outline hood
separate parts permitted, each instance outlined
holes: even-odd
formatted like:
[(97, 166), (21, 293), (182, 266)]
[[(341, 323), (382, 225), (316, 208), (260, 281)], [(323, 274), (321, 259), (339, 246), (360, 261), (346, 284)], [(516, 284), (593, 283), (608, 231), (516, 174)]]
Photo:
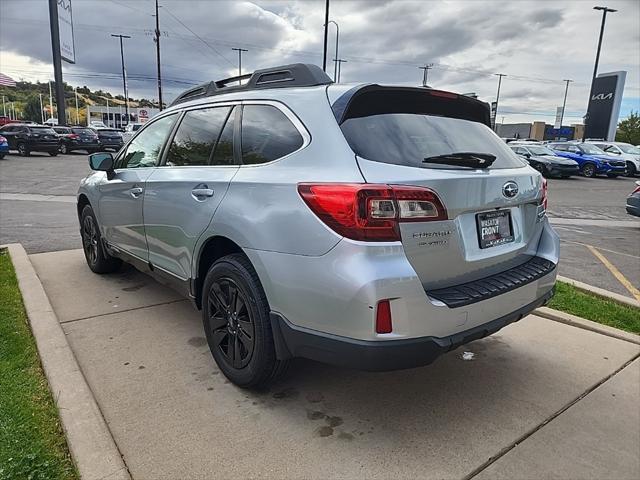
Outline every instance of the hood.
[(549, 155), (534, 155), (530, 158), (537, 161), (544, 163), (550, 163), (568, 166), (577, 166), (578, 164), (576, 161), (556, 155), (553, 156)]

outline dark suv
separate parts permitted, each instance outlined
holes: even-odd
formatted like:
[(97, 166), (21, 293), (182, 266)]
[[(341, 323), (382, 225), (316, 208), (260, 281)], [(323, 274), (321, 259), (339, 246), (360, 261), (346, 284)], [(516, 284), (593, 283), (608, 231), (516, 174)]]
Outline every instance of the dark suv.
[(69, 127), (65, 126), (54, 126), (53, 129), (59, 136), (60, 141), (60, 145), (59, 149), (60, 153), (65, 154), (78, 150), (85, 150), (89, 154), (99, 150), (100, 146), (98, 142), (98, 136), (94, 130), (86, 127), (73, 126)]
[(52, 128), (47, 126), (31, 124), (10, 124), (3, 126), (0, 130), (0, 134), (6, 138), (9, 146), (9, 150), (17, 150), (21, 156), (29, 156), (31, 152), (46, 152), (53, 157), (58, 154), (60, 144), (58, 136)]
[(111, 150), (118, 151), (122, 147), (124, 143), (123, 139), (122, 134), (119, 130), (115, 129), (107, 128), (98, 128), (94, 129), (98, 136), (98, 150), (102, 151)]

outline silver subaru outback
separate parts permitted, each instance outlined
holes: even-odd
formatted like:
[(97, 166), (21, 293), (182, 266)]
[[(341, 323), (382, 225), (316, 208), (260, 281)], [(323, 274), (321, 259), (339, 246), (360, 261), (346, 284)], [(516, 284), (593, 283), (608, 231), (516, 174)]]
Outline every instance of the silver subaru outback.
[(113, 272), (125, 261), (179, 290), (201, 310), (205, 332), (213, 357), (225, 375), (238, 386), (255, 387), (271, 383), (295, 356), (353, 368), (378, 371), (423, 366), (458, 346), (493, 333), (547, 302), (553, 294), (559, 256), (559, 239), (546, 218), (546, 182), (491, 131), (488, 104), (447, 91), (371, 84), (336, 85), (315, 65), (293, 64), (207, 84), (185, 91), (171, 106), (142, 127), (118, 154), (100, 153), (89, 156), (93, 172), (80, 183), (77, 207), (84, 250), (89, 268), (97, 273)]

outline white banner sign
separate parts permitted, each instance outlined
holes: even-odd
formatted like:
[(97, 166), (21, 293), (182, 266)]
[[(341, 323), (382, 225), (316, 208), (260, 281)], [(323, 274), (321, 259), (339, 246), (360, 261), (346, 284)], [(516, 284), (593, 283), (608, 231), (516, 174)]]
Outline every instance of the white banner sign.
[(563, 126), (561, 125), (563, 114), (563, 107), (557, 107), (557, 109), (554, 127), (555, 129), (559, 129)]
[(60, 50), (62, 59), (70, 63), (75, 63), (75, 53), (73, 33), (72, 11), (71, 0), (57, 0), (58, 10), (58, 24), (59, 28)]

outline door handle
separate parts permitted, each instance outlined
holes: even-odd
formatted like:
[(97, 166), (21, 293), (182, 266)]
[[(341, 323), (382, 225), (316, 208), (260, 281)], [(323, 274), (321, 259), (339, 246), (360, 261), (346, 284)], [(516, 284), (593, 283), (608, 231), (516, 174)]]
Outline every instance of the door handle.
[(139, 187), (135, 187), (130, 190), (131, 197), (138, 198), (143, 192), (144, 191), (143, 188)]
[(209, 188), (197, 188), (192, 190), (192, 196), (197, 198), (198, 200), (198, 197), (212, 197), (214, 194), (214, 190)]

